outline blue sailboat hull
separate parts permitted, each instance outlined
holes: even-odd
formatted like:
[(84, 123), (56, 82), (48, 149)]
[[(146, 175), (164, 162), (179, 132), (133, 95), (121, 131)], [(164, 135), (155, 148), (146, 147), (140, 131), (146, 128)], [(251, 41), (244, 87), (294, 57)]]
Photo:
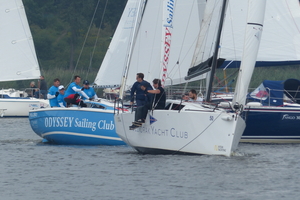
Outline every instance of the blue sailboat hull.
[(114, 115), (113, 110), (105, 110), (94, 108), (52, 108), (50, 109), (42, 109), (30, 111), (29, 116), (30, 124), (34, 132), (41, 137), (51, 143), (69, 145), (126, 145), (116, 133), (114, 121), (113, 117)]
[(300, 107), (273, 107), (267, 106), (265, 107), (248, 108), (244, 111), (246, 123), (246, 128), (241, 138), (241, 142), (269, 143), (300, 143)]

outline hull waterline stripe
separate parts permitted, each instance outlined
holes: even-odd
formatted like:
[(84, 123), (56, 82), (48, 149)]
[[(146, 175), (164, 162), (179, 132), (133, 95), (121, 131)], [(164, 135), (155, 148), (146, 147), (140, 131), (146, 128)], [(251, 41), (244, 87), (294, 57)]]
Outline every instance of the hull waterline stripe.
[(300, 140), (300, 136), (242, 136), (242, 139), (246, 139), (261, 138), (276, 139), (286, 139), (284, 138), (288, 139), (293, 138), (299, 138)]
[(122, 141), (122, 139), (120, 138), (112, 137), (104, 136), (96, 135), (88, 134), (84, 134), (69, 132), (64, 132), (52, 131), (54, 132), (50, 132), (43, 134), (41, 134), (42, 137), (50, 135), (60, 134), (63, 135), (71, 135), (76, 136), (89, 137), (94, 138), (107, 139), (111, 140)]
[(277, 109), (262, 108), (258, 109), (254, 108), (247, 109), (249, 108), (245, 108), (245, 111), (250, 112), (267, 112), (271, 113), (276, 112), (280, 113), (285, 112), (292, 112), (299, 113), (299, 111), (300, 109), (279, 109), (281, 108)]

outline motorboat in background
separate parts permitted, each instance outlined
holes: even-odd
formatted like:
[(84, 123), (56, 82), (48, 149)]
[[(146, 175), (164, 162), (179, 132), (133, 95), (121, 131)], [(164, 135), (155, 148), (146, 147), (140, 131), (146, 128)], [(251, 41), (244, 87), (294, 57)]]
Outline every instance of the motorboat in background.
[[(0, 29), (1, 27), (0, 36), (0, 47), (1, 51), (0, 56), (0, 82), (9, 81), (39, 79), (40, 75), (40, 70), (30, 30), (25, 11), (24, 6), (21, 0), (3, 0), (0, 5)], [(11, 89), (2, 89), (0, 92), (0, 109), (3, 109), (3, 117), (28, 117), (29, 113), (29, 110), (50, 106), (48, 100), (38, 99), (30, 97), (26, 97), (26, 93)]]
[(252, 101), (247, 104), (245, 110), (246, 128), (240, 142), (263, 143), (300, 143), (300, 104), (300, 81), (296, 79), (289, 79), (284, 81), (275, 81), (265, 80), (261, 85), (248, 95), (248, 99)]

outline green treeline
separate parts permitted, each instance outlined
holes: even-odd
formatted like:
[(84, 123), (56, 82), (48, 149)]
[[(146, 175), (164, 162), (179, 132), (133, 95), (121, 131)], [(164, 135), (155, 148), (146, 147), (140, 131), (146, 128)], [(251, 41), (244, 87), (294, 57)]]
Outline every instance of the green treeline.
[[(60, 78), (63, 85), (68, 85), (72, 79), (73, 75), (79, 75), (84, 79), (88, 79), (93, 82), (100, 66), (126, 4), (128, 0), (23, 0), (23, 2), (34, 42), (37, 56), (41, 72), (45, 77), (49, 88), (54, 78)], [(28, 87), (30, 82), (29, 80), (20, 81), (0, 82), (0, 88), (8, 88), (23, 89)]]
[[(67, 86), (71, 81), (73, 75), (79, 75), (84, 79), (88, 79), (93, 82), (100, 66), (123, 11), (128, 0), (23, 0), (28, 20), (32, 34), (41, 71), (45, 77), (49, 87), (51, 86), (53, 78), (60, 78), (63, 85)], [(295, 78), (300, 79), (300, 71), (297, 66), (285, 66), (287, 67), (261, 68), (255, 69), (250, 86), (251, 88), (256, 87), (265, 79), (272, 80), (284, 80), (290, 78)], [(11, 87), (16, 89), (20, 89), (28, 87), (30, 81), (14, 81), (12, 82), (0, 82), (0, 88), (6, 88)], [(223, 71), (219, 69), (217, 73), (218, 78), (214, 84), (222, 87), (224, 75)], [(233, 72), (228, 68), (227, 76)], [(234, 88), (235, 83), (231, 84)]]
[[(127, 1), (125, 0), (23, 0), (27, 16), (33, 37), (40, 66), (42, 71), (57, 68), (64, 70), (68, 69), (73, 71), (79, 58), (78, 69), (86, 69), (89, 67), (92, 54), (94, 52), (91, 64), (91, 68), (98, 70), (115, 29), (120, 18)], [(90, 32), (88, 36), (84, 48), (83, 46), (85, 38), (90, 26), (92, 24)], [(82, 47), (83, 49), (80, 58), (79, 57)], [(97, 42), (97, 35), (99, 31), (99, 36)], [(95, 45), (95, 50), (93, 49)]]

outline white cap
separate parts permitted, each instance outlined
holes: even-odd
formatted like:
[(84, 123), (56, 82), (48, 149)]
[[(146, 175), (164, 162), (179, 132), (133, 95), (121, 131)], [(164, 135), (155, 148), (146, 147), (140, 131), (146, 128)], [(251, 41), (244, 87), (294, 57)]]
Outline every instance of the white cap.
[(62, 85), (61, 84), (58, 88), (58, 90), (60, 90), (64, 89), (64, 86)]

